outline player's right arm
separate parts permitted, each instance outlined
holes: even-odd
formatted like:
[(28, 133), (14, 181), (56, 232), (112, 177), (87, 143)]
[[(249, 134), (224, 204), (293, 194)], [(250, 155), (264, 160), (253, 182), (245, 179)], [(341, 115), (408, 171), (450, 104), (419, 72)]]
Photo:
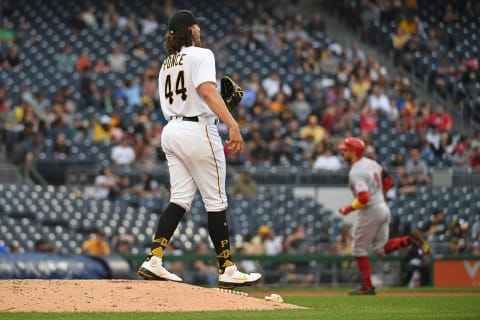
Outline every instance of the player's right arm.
[(224, 123), (228, 126), (229, 130), (229, 139), (227, 142), (230, 148), (234, 152), (238, 152), (242, 151), (243, 147), (243, 139), (240, 132), (239, 126), (237, 122), (233, 117), (227, 108), (221, 96), (216, 89), (215, 84), (210, 82), (204, 82), (197, 87), (198, 92), (204, 100), (215, 115)]
[(339, 208), (339, 212), (343, 215), (347, 215), (352, 211), (364, 208), (370, 199), (370, 194), (367, 181), (366, 181), (365, 177), (356, 175), (350, 175), (350, 179), (353, 191), (355, 197), (350, 205), (344, 206)]

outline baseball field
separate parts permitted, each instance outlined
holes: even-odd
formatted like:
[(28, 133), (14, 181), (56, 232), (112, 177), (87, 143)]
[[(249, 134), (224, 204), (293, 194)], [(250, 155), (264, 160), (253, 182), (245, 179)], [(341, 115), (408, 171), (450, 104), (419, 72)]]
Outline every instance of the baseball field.
[[(0, 319), (110, 319), (115, 320), (128, 319), (138, 320), (163, 319), (247, 319), (251, 320), (260, 319), (366, 319), (370, 320), (383, 319), (480, 319), (480, 288), (462, 289), (432, 289), (378, 288), (376, 296), (348, 296), (347, 292), (353, 288), (332, 289), (324, 288), (308, 288), (302, 289), (261, 287), (257, 288), (247, 288), (234, 292), (167, 282), (157, 282), (120, 280), (0, 280)], [(280, 295), (283, 299), (283, 303), (270, 301), (263, 299), (273, 293)]]

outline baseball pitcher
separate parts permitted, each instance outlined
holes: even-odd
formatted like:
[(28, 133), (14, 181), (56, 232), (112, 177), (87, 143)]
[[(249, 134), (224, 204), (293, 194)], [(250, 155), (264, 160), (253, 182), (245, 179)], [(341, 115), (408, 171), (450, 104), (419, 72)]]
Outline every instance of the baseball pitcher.
[(161, 146), (166, 155), (170, 174), (171, 194), (170, 202), (160, 218), (150, 254), (138, 270), (138, 274), (146, 280), (160, 280), (183, 281), (180, 277), (166, 270), (161, 263), (166, 246), (186, 211), (190, 210), (197, 188), (200, 192), (208, 215), (208, 230), (217, 255), (219, 267), (219, 287), (228, 288), (239, 286), (251, 285), (259, 281), (262, 276), (258, 273), (247, 274), (239, 271), (232, 261), (228, 226), (226, 217), (227, 199), (225, 188), (226, 164), (222, 141), (217, 128), (218, 118), (229, 127), (229, 147), (234, 153), (243, 150), (243, 141), (238, 124), (229, 111), (240, 102), (242, 91), (230, 78), (222, 80), (221, 95), (216, 88), (216, 71), (213, 51), (201, 47), (201, 32), (199, 24), (204, 18), (196, 18), (189, 10), (179, 10), (169, 20), (166, 38), (166, 47), (168, 55), (161, 67), (159, 74), (159, 95), (163, 114), (169, 121), (162, 133)]

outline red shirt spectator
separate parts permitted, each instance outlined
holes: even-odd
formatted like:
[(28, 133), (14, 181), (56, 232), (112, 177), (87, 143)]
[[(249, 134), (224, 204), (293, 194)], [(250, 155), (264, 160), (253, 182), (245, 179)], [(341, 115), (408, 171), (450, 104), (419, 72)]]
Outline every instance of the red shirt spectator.
[(441, 132), (450, 131), (452, 124), (452, 120), (451, 116), (444, 111), (443, 107), (437, 107), (436, 112), (429, 116), (428, 120), (427, 121), (429, 126), (432, 127), (437, 127)]
[(472, 153), (470, 157), (470, 164), (472, 168), (480, 168), (480, 147), (476, 147)]
[(377, 116), (375, 112), (369, 107), (366, 107), (362, 112), (360, 116), (360, 128), (362, 132), (369, 132), (373, 131), (378, 128), (377, 127)]

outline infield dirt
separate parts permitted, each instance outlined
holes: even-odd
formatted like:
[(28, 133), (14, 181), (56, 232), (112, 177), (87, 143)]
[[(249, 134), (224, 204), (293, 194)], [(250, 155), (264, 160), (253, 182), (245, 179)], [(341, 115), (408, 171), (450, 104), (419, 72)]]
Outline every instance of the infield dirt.
[(291, 304), (266, 301), (261, 297), (252, 297), (234, 293), (180, 283), (157, 281), (125, 280), (0, 280), (0, 312), (132, 312), (136, 311), (147, 312), (202, 311), (239, 310), (259, 310), (300, 309), (304, 308)]

